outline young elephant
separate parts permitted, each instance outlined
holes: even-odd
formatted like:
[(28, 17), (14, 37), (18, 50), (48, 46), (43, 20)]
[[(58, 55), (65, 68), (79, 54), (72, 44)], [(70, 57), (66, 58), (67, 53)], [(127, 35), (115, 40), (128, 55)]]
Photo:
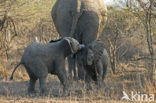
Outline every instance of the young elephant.
[(107, 52), (105, 48), (104, 49), (104, 45), (103, 42), (99, 41), (94, 41), (92, 42), (87, 45), (76, 54), (78, 54), (77, 57), (78, 65), (86, 71), (86, 75), (88, 75), (89, 77), (86, 76), (86, 80), (87, 82), (91, 81), (88, 79), (90, 78), (95, 81), (104, 80), (105, 75), (106, 75), (109, 59), (108, 53)]
[(70, 37), (65, 37), (58, 41), (51, 43), (44, 44), (36, 42), (36, 41), (29, 45), (25, 50), (23, 54), (20, 62), (18, 63), (13, 71), (11, 76), (10, 79), (11, 80), (13, 79), (13, 75), (17, 67), (21, 64), (23, 64), (30, 78), (30, 80), (28, 88), (28, 93), (34, 92), (35, 90), (35, 84), (37, 79), (39, 79), (41, 92), (44, 93), (46, 93), (47, 89), (46, 78), (48, 74), (49, 73), (57, 75), (59, 79), (63, 85), (64, 86), (64, 90), (68, 88), (68, 82), (66, 73), (65, 68), (65, 57), (73, 53), (75, 53), (82, 48), (83, 45), (80, 45), (78, 41)]

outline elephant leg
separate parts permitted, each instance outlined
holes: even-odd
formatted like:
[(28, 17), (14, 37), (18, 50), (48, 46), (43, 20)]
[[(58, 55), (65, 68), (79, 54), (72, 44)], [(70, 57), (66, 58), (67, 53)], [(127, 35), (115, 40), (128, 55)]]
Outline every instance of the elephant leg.
[(96, 65), (96, 70), (97, 74), (96, 72), (97, 76), (97, 79), (96, 84), (99, 85), (97, 86), (101, 88), (103, 83), (103, 78), (102, 80), (103, 74), (103, 66), (101, 60), (99, 60)]
[(78, 72), (78, 79), (83, 80), (85, 80), (86, 75), (85, 77), (85, 71), (82, 64), (78, 63), (77, 62)]
[(79, 28), (78, 29), (79, 34), (80, 36), (81, 34), (81, 38), (79, 35), (79, 37), (81, 40), (81, 42), (79, 41), (81, 43), (86, 45), (87, 44), (99, 38), (97, 38), (97, 37), (99, 26), (99, 22), (98, 15), (94, 14), (93, 12), (89, 12), (83, 11), (83, 13), (79, 19), (79, 20), (78, 24), (77, 24)]
[(73, 68), (74, 72), (74, 80), (78, 79), (77, 78), (76, 66), (76, 64), (74, 70)]
[(35, 84), (37, 79), (31, 78), (30, 79), (28, 89), (28, 93), (34, 93), (35, 91)]
[(56, 74), (58, 77), (60, 81), (64, 88), (63, 89), (64, 95), (66, 95), (69, 87), (69, 83), (67, 78), (67, 74), (65, 69), (65, 65), (64, 61), (60, 61), (56, 62), (56, 66), (55, 64), (56, 70)]
[(109, 65), (104, 65), (103, 68), (103, 74), (102, 79), (104, 80), (105, 77), (107, 72), (108, 66)]
[(57, 75), (60, 81), (64, 88), (62, 89), (65, 91), (68, 89), (68, 85), (67, 81), (66, 77), (67, 78), (64, 73), (58, 73)]
[(60, 81), (63, 86), (63, 96), (65, 96), (69, 95), (68, 88), (69, 90), (69, 81), (68, 83), (67, 78), (64, 73), (58, 73), (57, 75)]
[(101, 79), (103, 75), (103, 66), (101, 60), (99, 60), (96, 65), (97, 74), (97, 76), (98, 74)]
[(46, 77), (41, 77), (43, 78), (39, 78), (40, 88), (42, 94), (46, 94), (47, 92), (47, 88)]
[(34, 93), (35, 91), (35, 85), (37, 78), (34, 74), (27, 65), (26, 67), (25, 65), (25, 67), (30, 79), (29, 82), (28, 89), (28, 93)]
[(39, 64), (35, 64), (31, 67), (34, 67), (32, 68), (33, 72), (37, 78), (39, 78), (40, 87), (41, 93), (46, 95), (47, 93), (47, 89), (46, 78), (48, 74), (48, 69), (46, 65), (41, 61), (43, 60), (35, 60), (37, 61), (35, 62)]
[(92, 91), (91, 78), (89, 74), (87, 72), (85, 76), (86, 88), (86, 89), (88, 93), (91, 89)]
[(85, 81), (86, 83), (90, 83), (91, 81), (91, 77), (86, 73), (85, 77)]
[(76, 69), (75, 60), (72, 56), (71, 54), (69, 57), (68, 55), (68, 60), (69, 72), (69, 78), (72, 78), (72, 71), (74, 71), (74, 79), (76, 79)]

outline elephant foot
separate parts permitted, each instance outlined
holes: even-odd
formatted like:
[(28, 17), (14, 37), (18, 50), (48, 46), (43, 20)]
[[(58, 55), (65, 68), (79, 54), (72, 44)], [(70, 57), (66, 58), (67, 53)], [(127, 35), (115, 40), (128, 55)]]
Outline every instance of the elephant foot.
[(36, 90), (34, 88), (30, 87), (28, 89), (28, 94), (32, 94), (36, 93)]
[(33, 94), (37, 93), (35, 89), (34, 91), (28, 91), (29, 94)]
[(74, 75), (74, 80), (77, 81), (77, 77), (75, 76)]
[(63, 97), (67, 97), (71, 95), (71, 90), (69, 90), (69, 86), (68, 88), (65, 89), (64, 87), (62, 94)]
[(95, 81), (96, 86), (97, 84), (97, 88), (102, 88), (103, 87), (103, 83), (104, 83), (102, 79), (100, 77), (97, 81)]
[(85, 81), (85, 77), (80, 77), (79, 75), (78, 80), (80, 80)]
[(93, 89), (92, 84), (90, 83), (86, 83), (86, 91), (94, 90)]
[[(65, 97), (70, 96), (69, 84), (68, 84), (64, 86), (62, 96)], [(70, 82), (69, 82), (67, 83), (72, 83)]]
[(66, 97), (70, 96), (70, 92), (68, 91), (63, 91), (62, 96), (62, 97)]
[[(82, 80), (85, 81), (85, 77), (86, 78), (84, 73), (81, 71), (82, 72), (78, 74), (78, 80)], [(79, 70), (79, 72), (80, 72), (80, 71)]]
[(103, 88), (104, 87), (104, 83), (105, 82), (101, 81), (98, 83), (98, 88)]
[(47, 96), (48, 94), (48, 90), (46, 88), (42, 88), (40, 94), (43, 96)]
[(29, 89), (28, 94), (31, 98), (32, 97), (36, 96), (36, 92), (37, 94), (36, 90), (32, 90), (30, 91)]

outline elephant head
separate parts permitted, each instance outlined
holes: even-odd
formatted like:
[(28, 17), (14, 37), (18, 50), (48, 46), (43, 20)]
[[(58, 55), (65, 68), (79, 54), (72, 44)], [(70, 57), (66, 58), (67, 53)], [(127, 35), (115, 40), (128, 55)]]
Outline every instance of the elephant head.
[(71, 51), (73, 54), (77, 52), (77, 51), (82, 49), (83, 47), (84, 49), (84, 45), (83, 44), (79, 44), (79, 43), (76, 39), (69, 37), (64, 37), (65, 41), (66, 39), (67, 41), (68, 42), (71, 49)]
[(83, 60), (86, 60), (84, 61), (86, 64), (87, 65), (93, 65), (93, 63), (98, 61), (101, 57), (103, 53), (104, 47), (104, 46), (103, 42), (99, 41), (94, 41), (92, 42), (86, 46), (86, 49), (84, 51), (83, 58), (87, 58)]

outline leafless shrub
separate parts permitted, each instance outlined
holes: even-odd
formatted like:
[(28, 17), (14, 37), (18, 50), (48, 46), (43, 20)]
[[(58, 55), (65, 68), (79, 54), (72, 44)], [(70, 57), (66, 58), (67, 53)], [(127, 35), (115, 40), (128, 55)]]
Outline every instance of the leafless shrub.
[[(150, 70), (151, 68), (150, 72), (151, 76), (150, 74), (151, 82), (152, 82), (156, 85), (154, 78), (156, 74), (154, 73), (156, 73), (155, 66), (155, 54), (153, 44), (153, 35), (152, 37), (153, 32), (152, 25), (152, 21), (154, 17), (153, 16), (153, 12), (155, 9), (154, 10), (155, 6), (154, 7), (155, 3), (155, 0), (148, 0), (145, 2), (142, 0), (137, 0), (140, 6), (140, 7), (140, 8), (135, 7), (137, 8), (134, 9), (137, 11), (139, 11), (139, 12), (135, 12), (141, 21), (141, 22), (144, 26), (144, 28), (146, 31), (145, 33), (146, 37), (147, 47), (149, 52), (150, 58)], [(142, 14), (141, 12), (140, 14), (140, 9), (141, 8), (142, 10)]]
[(39, 41), (47, 43), (48, 42), (53, 39), (54, 40), (60, 38), (55, 28), (54, 24), (53, 24), (51, 19), (47, 18), (44, 18), (40, 20), (40, 22), (35, 25), (35, 26), (30, 32), (31, 35), (37, 35), (35, 36), (39, 37)]
[(0, 67), (0, 80), (3, 79), (7, 79), (8, 78), (8, 74), (9, 74), (5, 67), (1, 66)]
[[(142, 41), (146, 38), (140, 33), (142, 33), (145, 31), (141, 29), (143, 25), (140, 25), (139, 21), (138, 23), (138, 18), (137, 18), (132, 14), (134, 13), (129, 13), (129, 10), (125, 10), (117, 11), (119, 10), (110, 9), (110, 11), (108, 17), (109, 18), (106, 26), (103, 32), (103, 36), (100, 38), (105, 41), (105, 44), (110, 54), (110, 61), (113, 72), (115, 73), (115, 69), (119, 66), (117, 64), (121, 62), (122, 61), (126, 61), (132, 58), (137, 55), (143, 55), (143, 53), (141, 50), (141, 48), (139, 48), (140, 44), (144, 44), (144, 41)], [(133, 18), (133, 21), (130, 20)]]
[(0, 49), (2, 56), (4, 52), (6, 53), (6, 57), (8, 57), (8, 53), (6, 52), (10, 49), (9, 45), (14, 37), (17, 36), (16, 28), (15, 23), (12, 17), (7, 15), (9, 14), (8, 13), (10, 6), (8, 3), (9, 1), (7, 0), (5, 1), (1, 1), (0, 14), (1, 19), (0, 20)]
[[(34, 0), (30, 2), (30, 0), (4, 0), (0, 0), (0, 57), (1, 55), (0, 61), (0, 65), (4, 66), (6, 70), (13, 68), (17, 63), (23, 52), (24, 48), (32, 42), (33, 38), (34, 34), (35, 35), (39, 38), (41, 42), (48, 42), (52, 39), (54, 39), (59, 38), (57, 34), (57, 32), (51, 18), (51, 14), (50, 14), (52, 6), (55, 1), (56, 0), (51, 1), (47, 0), (42, 1)], [(22, 78), (26, 78), (26, 76), (22, 76), (25, 74), (21, 72), (24, 70), (22, 69), (22, 70), (17, 72), (17, 77)]]

